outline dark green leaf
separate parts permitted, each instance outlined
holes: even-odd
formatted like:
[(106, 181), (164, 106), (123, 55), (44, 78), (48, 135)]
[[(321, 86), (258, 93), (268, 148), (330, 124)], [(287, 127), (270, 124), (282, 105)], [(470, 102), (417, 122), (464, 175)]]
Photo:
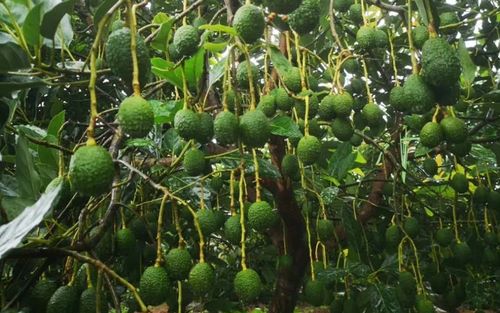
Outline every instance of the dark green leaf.
[(390, 287), (385, 285), (375, 284), (374, 286), (377, 293), (377, 297), (372, 297), (372, 305), (377, 308), (377, 312), (384, 313), (398, 313), (403, 311), (396, 296), (394, 287)]
[(35, 171), (33, 159), (31, 152), (28, 146), (27, 139), (23, 136), (19, 136), (18, 141), (16, 147), (16, 176), (18, 183), (19, 190), (18, 191), (21, 197), (29, 199), (37, 199), (39, 195), (40, 189), (40, 181), (38, 173)]
[(101, 3), (101, 4), (97, 9), (94, 15), (94, 25), (99, 25), (99, 23), (101, 20), (105, 15), (117, 1), (118, 0), (106, 0)]
[(30, 45), (34, 46), (38, 46), (40, 43), (40, 33), (41, 15), (42, 3), (39, 3), (31, 9), (27, 16), (23, 25), (23, 33), (26, 40)]
[(0, 99), (0, 131), (2, 130), (8, 121), (10, 116), (10, 108), (8, 104)]
[(303, 136), (297, 124), (293, 122), (291, 118), (287, 116), (276, 116), (271, 122), (271, 133), (275, 135), (291, 138), (299, 138)]
[(43, 37), (50, 39), (54, 39), (59, 24), (65, 15), (69, 14), (73, 11), (74, 7), (75, 0), (67, 0), (56, 5), (45, 13), (42, 20), (40, 32)]
[(274, 66), (277, 70), (280, 75), (282, 75), (288, 71), (289, 71), (292, 66), (288, 59), (279, 51), (279, 49), (274, 46), (270, 46), (268, 47), (269, 51), (271, 60)]
[(205, 49), (199, 49), (197, 53), (185, 62), (185, 73), (188, 84), (191, 90), (197, 90), (199, 85), (199, 81), (203, 75), (205, 60)]
[(476, 71), (476, 66), (472, 60), (463, 40), (464, 39), (460, 39), (459, 42), (458, 49), (458, 53), (462, 67), (463, 71), (462, 74), (465, 81), (467, 85), (471, 85), (474, 80)]
[(151, 43), (152, 47), (161, 51), (168, 51), (167, 47), (168, 39), (174, 21), (171, 19), (162, 23), (160, 26), (158, 34), (156, 35)]
[(0, 73), (5, 72), (12, 71), (16, 71), (21, 69), (25, 69), (30, 67), (30, 62), (28, 57), (25, 53), (23, 49), (17, 44), (11, 36), (3, 32), (0, 32)]
[(330, 160), (329, 167), (330, 175), (341, 181), (347, 175), (348, 171), (354, 168), (357, 154), (353, 152), (351, 144), (349, 142), (340, 144), (338, 148), (334, 152)]
[(20, 80), (16, 81), (12, 81), (0, 82), (0, 96), (5, 96), (10, 97), (14, 91), (31, 88), (43, 86), (47, 84), (45, 81), (38, 78), (27, 78)]

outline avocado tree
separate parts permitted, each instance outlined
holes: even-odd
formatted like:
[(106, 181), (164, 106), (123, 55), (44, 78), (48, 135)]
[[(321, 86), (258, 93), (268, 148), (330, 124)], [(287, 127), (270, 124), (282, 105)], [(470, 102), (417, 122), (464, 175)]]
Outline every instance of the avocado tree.
[(318, 310), (334, 312), (457, 312), (465, 308), (480, 311), (500, 309), (500, 90), (500, 8), (497, 1), (381, 0), (258, 0), (135, 1), (129, 0), (0, 0), (0, 312), (259, 312), (285, 313)]

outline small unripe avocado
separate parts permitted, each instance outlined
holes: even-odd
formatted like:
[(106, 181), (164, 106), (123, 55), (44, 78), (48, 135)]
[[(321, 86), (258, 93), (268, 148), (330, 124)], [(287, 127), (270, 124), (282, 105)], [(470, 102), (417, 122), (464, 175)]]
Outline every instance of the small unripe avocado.
[(423, 163), (423, 168), (424, 170), (428, 175), (433, 176), (437, 174), (438, 170), (438, 166), (435, 160), (433, 159), (426, 159)]
[(136, 238), (133, 232), (128, 228), (124, 228), (119, 230), (116, 234), (115, 238), (116, 242), (116, 253), (122, 256), (128, 256), (134, 254), (134, 253), (136, 249)]
[(198, 123), (196, 139), (198, 142), (203, 144), (207, 143), (211, 140), (214, 135), (214, 121), (212, 117), (209, 113), (205, 112), (199, 112), (197, 113), (199, 122)]
[(460, 264), (464, 264), (468, 263), (471, 259), (473, 254), (471, 249), (467, 243), (465, 242), (459, 242), (461, 243), (456, 243), (453, 247), (453, 252), (457, 260)]
[(138, 138), (146, 136), (152, 129), (154, 122), (154, 112), (149, 102), (140, 96), (133, 96), (125, 98), (121, 103), (118, 113), (118, 120), (121, 127), (124, 132), (133, 138)]
[(402, 112), (406, 112), (410, 110), (411, 108), (406, 100), (404, 93), (404, 87), (402, 86), (396, 86), (391, 89), (389, 98), (389, 102), (392, 107), (397, 110)]
[(459, 157), (463, 157), (467, 156), (470, 152), (472, 148), (472, 144), (469, 140), (465, 140), (465, 141), (460, 143), (450, 144), (448, 146), (448, 150), (456, 156)]
[(334, 95), (333, 98), (333, 107), (336, 117), (341, 117), (345, 118), (349, 117), (352, 112), (354, 101), (353, 97), (349, 94), (349, 93), (345, 92), (343, 93)]
[(151, 305), (155, 306), (161, 304), (165, 302), (170, 290), (170, 281), (166, 270), (162, 267), (151, 266), (146, 268), (142, 275), (140, 279), (139, 286), (139, 291), (142, 299), (146, 305)]
[(317, 233), (320, 240), (320, 241), (324, 243), (329, 240), (333, 238), (335, 230), (335, 229), (333, 221), (326, 219), (322, 219), (317, 222)]
[[(316, 94), (312, 94), (311, 91), (304, 91), (306, 92), (299, 93), (298, 96), (305, 98), (308, 94), (309, 96), (309, 108), (308, 115), (309, 119), (312, 119), (318, 113), (319, 107), (319, 100)], [(306, 100), (304, 99), (295, 99), (294, 101), (294, 105), (296, 112), (299, 117), (300, 118), (304, 119), (305, 118), (306, 108)]]
[(403, 228), (406, 233), (412, 238), (415, 238), (418, 234), (420, 230), (420, 226), (418, 220), (414, 217), (407, 217), (404, 221)]
[(174, 119), (174, 126), (176, 130), (180, 137), (186, 140), (195, 139), (197, 135), (199, 118), (197, 114), (193, 111), (188, 109), (181, 109), (175, 114)]
[(284, 84), (288, 89), (289, 90), (295, 93), (297, 93), (301, 92), (302, 88), (301, 79), (300, 69), (297, 67), (291, 67), (290, 69), (282, 74), (281, 78)]
[(374, 34), (375, 38), (375, 47), (380, 48), (386, 48), (388, 45), (388, 40), (389, 42), (388, 36), (386, 32), (380, 29), (376, 29)]
[(47, 307), (46, 313), (76, 312), (78, 309), (78, 302), (79, 300), (77, 291), (74, 286), (61, 286), (55, 291), (48, 302)]
[(88, 196), (98, 196), (110, 190), (112, 184), (115, 171), (112, 157), (106, 149), (100, 146), (94, 145), (90, 146), (83, 146), (76, 151), (72, 157), (69, 167), (69, 179), (72, 187), (75, 191)]
[(377, 44), (376, 33), (376, 29), (370, 26), (361, 26), (358, 30), (356, 34), (356, 40), (361, 48), (367, 50), (369, 50), (375, 48)]
[(497, 210), (500, 209), (500, 193), (499, 191), (491, 190), (488, 196), (488, 208), (493, 210)]
[(260, 278), (257, 272), (251, 269), (244, 269), (236, 274), (234, 281), (234, 288), (235, 292), (239, 299), (245, 302), (249, 302), (257, 299), (260, 294), (262, 290), (262, 283)]
[(383, 112), (377, 104), (373, 103), (368, 103), (363, 107), (362, 112), (362, 116), (364, 120), (368, 126), (378, 126), (383, 121), (383, 117), (384, 113)]
[[(82, 292), (80, 296), (78, 308), (79, 308), (79, 313), (95, 313), (97, 310), (97, 294), (95, 288), (88, 288)], [(106, 306), (106, 300), (102, 291), (100, 295), (100, 312), (105, 312)]]
[(219, 144), (224, 145), (232, 144), (236, 143), (238, 136), (238, 120), (236, 116), (232, 113), (228, 111), (224, 111), (219, 113), (216, 117), (214, 123), (214, 132), (215, 138)]
[(331, 126), (332, 132), (337, 139), (341, 141), (348, 141), (351, 139), (354, 134), (354, 128), (353, 128), (350, 120), (345, 118), (335, 118), (332, 123)]
[(305, 165), (311, 165), (315, 163), (319, 158), (321, 151), (321, 142), (317, 137), (310, 135), (301, 138), (297, 146), (297, 155), (300, 161)]
[(275, 97), (276, 105), (278, 109), (284, 111), (288, 111), (292, 108), (294, 103), (293, 98), (288, 95), (287, 91), (283, 88), (277, 88), (275, 92)]
[(304, 288), (304, 292), (305, 300), (310, 304), (314, 306), (319, 306), (323, 304), (325, 295), (325, 287), (323, 282), (317, 279), (315, 280), (308, 280)]
[(248, 210), (248, 222), (250, 226), (254, 229), (259, 232), (263, 232), (275, 225), (279, 218), (277, 213), (270, 205), (270, 204), (265, 201), (259, 201), (252, 204)]
[(196, 215), (202, 232), (204, 236), (208, 236), (218, 230), (219, 225), (218, 222), (217, 217), (214, 211), (209, 209), (201, 209), (196, 212)]
[(283, 157), (281, 164), (281, 170), (284, 176), (291, 178), (293, 180), (297, 180), (300, 176), (299, 162), (296, 156), (292, 154), (288, 154)]
[(54, 293), (58, 288), (56, 283), (52, 281), (43, 279), (37, 282), (31, 290), (29, 294), (28, 300), (28, 304), (32, 311), (36, 313), (45, 313), (47, 305), (50, 299)]
[(176, 280), (182, 280), (187, 279), (192, 266), (192, 260), (191, 256), (188, 251), (184, 248), (173, 248), (166, 254), (165, 259), (165, 267), (169, 277)]
[(280, 14), (287, 14), (293, 11), (298, 8), (302, 1), (303, 0), (265, 0), (264, 2), (268, 7), (271, 12), (274, 12)]
[(235, 14), (233, 20), (233, 27), (245, 43), (251, 44), (258, 40), (263, 34), (264, 30), (266, 24), (264, 15), (261, 9), (255, 5), (249, 4), (245, 4), (238, 9)]
[(269, 122), (267, 118), (263, 112), (259, 110), (254, 110), (248, 111), (240, 118), (239, 132), (240, 130), (241, 139), (244, 144), (249, 147), (261, 147), (265, 145), (269, 138), (271, 133)]
[(405, 292), (409, 293), (416, 292), (417, 286), (416, 280), (412, 273), (405, 271), (399, 273), (398, 278), (399, 285)]
[(241, 215), (237, 214), (228, 218), (224, 224), (224, 238), (226, 239), (230, 242), (234, 244), (238, 244), (240, 242), (241, 238), (241, 231), (240, 216)]
[(176, 30), (173, 37), (173, 43), (176, 48), (178, 54), (182, 56), (190, 56), (194, 54), (198, 49), (199, 42), (200, 40), (198, 30), (194, 27), (190, 25), (183, 25)]
[(464, 174), (460, 173), (456, 173), (452, 178), (450, 182), (450, 186), (458, 193), (464, 193), (468, 191), (469, 183), (467, 178)]
[(488, 187), (481, 185), (479, 185), (475, 190), (473, 196), (473, 200), (475, 204), (486, 204), (488, 200), (488, 198), (490, 191)]
[(418, 313), (434, 313), (435, 311), (433, 303), (429, 299), (422, 297), (418, 297), (416, 302), (415, 307)]
[(435, 236), (436, 240), (436, 241), (440, 246), (445, 247), (449, 246), (453, 240), (453, 233), (451, 229), (447, 228), (442, 228), (437, 231)]
[(359, 3), (355, 3), (351, 5), (349, 9), (349, 16), (354, 23), (360, 23), (364, 20), (363, 19), (361, 4)]
[(336, 0), (334, 3), (334, 9), (340, 12), (344, 12), (348, 11), (350, 7), (354, 2), (353, 0)]
[(185, 171), (187, 175), (192, 176), (196, 176), (200, 175), (204, 173), (206, 166), (205, 155), (202, 150), (196, 149), (191, 149), (185, 153), (183, 162), (183, 166)]
[(335, 107), (334, 109), (335, 103), (335, 95), (326, 95), (321, 101), (319, 107), (319, 111), (318, 109), (319, 116), (322, 120), (329, 121), (335, 118)]
[(246, 61), (240, 63), (237, 67), (236, 74), (236, 79), (239, 87), (243, 89), (249, 89), (250, 85), (250, 80), (248, 68), (248, 64), (250, 64), (252, 80), (254, 88), (257, 84), (259, 74), (259, 70), (253, 63)]
[(289, 15), (288, 22), (291, 28), (299, 34), (301, 35), (306, 34), (315, 29), (318, 24), (321, 15), (320, 4), (318, 0), (303, 0), (301, 5), (294, 11)]
[(419, 49), (421, 49), (426, 41), (429, 39), (429, 33), (427, 27), (422, 25), (419, 25), (412, 30), (412, 36), (415, 47)]
[[(444, 12), (439, 15), (440, 25), (440, 29), (443, 33), (447, 34), (451, 34), (455, 32), (457, 26), (453, 26), (453, 24), (456, 24), (460, 22), (459, 18), (455, 12)], [(449, 25), (452, 25), (449, 27), (445, 27)]]
[(212, 289), (215, 282), (215, 274), (213, 269), (211, 265), (207, 263), (197, 263), (191, 270), (189, 274), (188, 282), (191, 292), (196, 296), (202, 296), (208, 293)]
[(439, 145), (443, 141), (444, 137), (442, 130), (442, 129), (438, 123), (434, 122), (427, 122), (422, 128), (420, 132), (420, 142), (425, 146), (431, 148), (433, 148)]
[(464, 121), (456, 117), (448, 116), (441, 120), (440, 124), (444, 134), (445, 139), (450, 143), (455, 143), (455, 144), (463, 142), (468, 138), (468, 132), (467, 127)]
[(392, 249), (396, 247), (399, 243), (401, 239), (401, 233), (399, 227), (396, 225), (390, 225), (386, 230), (385, 234), (386, 244), (388, 248)]
[(262, 96), (258, 104), (257, 109), (262, 111), (266, 116), (270, 118), (274, 116), (276, 112), (276, 98), (273, 94), (270, 94)]

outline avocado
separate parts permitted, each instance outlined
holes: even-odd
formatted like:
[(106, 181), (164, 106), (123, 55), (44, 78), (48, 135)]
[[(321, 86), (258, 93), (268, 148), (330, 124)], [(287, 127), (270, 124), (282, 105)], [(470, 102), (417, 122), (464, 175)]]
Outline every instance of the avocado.
[(456, 117), (449, 116), (442, 119), (440, 123), (445, 138), (447, 142), (456, 144), (464, 142), (468, 136), (468, 130), (466, 125), (464, 121)]
[(212, 266), (207, 263), (197, 263), (191, 270), (189, 274), (188, 282), (190, 290), (195, 296), (202, 296), (208, 293), (213, 289), (215, 281), (215, 274)]
[(214, 135), (214, 121), (211, 114), (210, 114), (206, 112), (199, 112), (197, 113), (199, 122), (198, 123), (197, 131), (195, 139), (200, 143), (204, 144), (210, 142), (212, 138)]
[(436, 87), (445, 87), (454, 85), (459, 80), (461, 72), (461, 65), (456, 51), (445, 39), (437, 37), (439, 38), (429, 38), (424, 44), (422, 48), (422, 59), (421, 61), (422, 65), (421, 74), (425, 82)]
[(257, 201), (252, 204), (248, 210), (248, 222), (249, 226), (259, 232), (263, 232), (275, 225), (279, 218), (278, 213), (270, 205), (270, 204), (265, 201)]
[(201, 229), (204, 236), (208, 236), (213, 233), (217, 231), (219, 227), (216, 214), (215, 214), (213, 210), (207, 209), (201, 209), (196, 212), (196, 215)]
[(136, 138), (145, 137), (150, 132), (153, 127), (154, 121), (154, 112), (149, 102), (140, 96), (133, 96), (125, 98), (121, 103), (118, 113), (118, 121), (123, 131), (132, 138)]
[(420, 143), (429, 148), (433, 148), (439, 145), (443, 141), (444, 137), (442, 129), (438, 123), (434, 122), (427, 122), (422, 128), (420, 132)]
[(467, 156), (470, 152), (472, 148), (472, 144), (469, 140), (465, 140), (465, 141), (460, 143), (450, 144), (448, 146), (448, 150), (456, 156), (459, 157), (463, 157)]
[(286, 112), (287, 111), (291, 110), (294, 104), (293, 98), (289, 96), (287, 91), (283, 88), (277, 88), (275, 92), (275, 99), (276, 105), (278, 109)]
[(418, 219), (417, 219), (414, 217), (408, 217), (404, 220), (403, 227), (403, 228), (407, 235), (412, 238), (415, 238), (418, 234), (420, 230), (420, 225)]
[(34, 313), (45, 313), (49, 300), (57, 289), (58, 288), (56, 283), (50, 280), (42, 279), (37, 282), (29, 292), (28, 301), (28, 305)]
[(235, 14), (233, 20), (233, 27), (236, 31), (241, 39), (247, 44), (251, 44), (257, 41), (263, 35), (266, 23), (264, 15), (261, 9), (255, 5), (249, 4), (245, 4), (238, 9)]
[(301, 73), (299, 68), (297, 67), (291, 67), (286, 71), (282, 74), (281, 78), (284, 85), (292, 92), (296, 93), (300, 93), (302, 90), (301, 77)]
[(377, 33), (376, 29), (370, 26), (362, 25), (358, 30), (356, 34), (356, 40), (360, 47), (365, 50), (369, 50), (374, 48), (377, 47)]
[(95, 145), (88, 145), (79, 148), (72, 156), (69, 167), (69, 179), (73, 190), (87, 196), (98, 196), (109, 191), (111, 188), (115, 172), (113, 160), (109, 152), (101, 146)]
[(234, 287), (235, 293), (238, 297), (238, 298), (244, 302), (249, 302), (254, 300), (258, 298), (263, 288), (261, 280), (257, 272), (251, 269), (244, 269), (237, 273), (234, 279)]
[(488, 208), (492, 210), (495, 210), (500, 209), (500, 193), (499, 191), (491, 190), (488, 196)]
[(475, 204), (478, 204), (483, 205), (487, 203), (490, 191), (491, 190), (487, 187), (483, 185), (479, 185), (475, 190), (473, 196), (473, 200)]
[(398, 246), (400, 242), (401, 238), (401, 233), (399, 227), (396, 225), (391, 225), (386, 229), (385, 234), (385, 238), (387, 247), (391, 250), (392, 250)]
[(298, 160), (296, 156), (292, 154), (286, 154), (283, 158), (281, 162), (281, 170), (284, 176), (287, 177), (291, 178), (293, 180), (298, 180), (300, 177), (300, 171), (299, 164)]
[(183, 25), (176, 30), (173, 37), (173, 44), (175, 47), (178, 55), (188, 57), (194, 55), (197, 51), (200, 40), (199, 36), (198, 29), (191, 25)]
[(323, 304), (325, 296), (325, 287), (324, 283), (320, 280), (316, 279), (317, 280), (308, 280), (304, 288), (304, 292), (305, 300), (310, 304), (314, 306), (319, 306)]
[[(88, 288), (82, 292), (80, 296), (78, 308), (79, 308), (79, 313), (95, 313), (97, 310), (97, 293), (95, 288)], [(100, 295), (100, 312), (106, 312), (107, 305), (106, 304), (106, 300), (102, 291)]]
[(326, 219), (320, 219), (317, 223), (316, 228), (317, 226), (317, 233), (320, 240), (320, 241), (324, 243), (333, 238), (334, 238), (335, 229), (333, 221)]
[(224, 238), (226, 239), (230, 242), (234, 244), (239, 244), (241, 239), (241, 231), (240, 216), (241, 215), (237, 214), (228, 218), (224, 224)]
[[(127, 85), (131, 86), (132, 82), (133, 68), (133, 64), (131, 52), (131, 34), (129, 28), (124, 27), (114, 31), (109, 36), (105, 46), (106, 60), (113, 74), (121, 78)], [(136, 41), (137, 45), (136, 49), (139, 71), (139, 81), (142, 87), (148, 83), (151, 70), (149, 51), (142, 37), (138, 35)]]
[(459, 18), (455, 12), (444, 12), (439, 15), (440, 25), (440, 30), (445, 34), (452, 34), (456, 32), (458, 25), (454, 25), (460, 22)]
[(133, 232), (128, 228), (124, 228), (117, 231), (117, 232), (115, 236), (116, 246), (116, 250), (117, 254), (123, 256), (127, 256), (135, 253), (136, 249), (136, 238)]
[[(318, 113), (319, 109), (319, 100), (316, 94), (311, 94), (311, 91), (304, 91), (306, 92), (299, 93), (298, 96), (301, 97), (305, 97), (309, 94), (309, 108), (308, 115), (309, 119), (312, 119)], [(295, 99), (294, 102), (294, 106), (297, 114), (299, 118), (304, 119), (305, 117), (306, 105), (305, 98), (304, 100), (300, 99)]]
[(336, 117), (346, 118), (350, 116), (352, 112), (354, 101), (353, 97), (347, 92), (342, 92), (344, 93), (334, 95), (333, 98), (333, 108)]
[(405, 90), (403, 86), (396, 86), (391, 89), (389, 97), (389, 104), (395, 109), (402, 112), (407, 112), (411, 110), (410, 104), (407, 100), (405, 96), (404, 90)]
[(413, 42), (416, 48), (421, 49), (426, 41), (429, 39), (429, 33), (427, 27), (422, 25), (419, 25), (412, 30), (412, 36)]
[(236, 116), (232, 113), (228, 111), (224, 111), (217, 114), (214, 123), (214, 132), (215, 138), (219, 144), (224, 145), (233, 144), (237, 142), (238, 136), (238, 120)]
[(199, 116), (193, 111), (189, 109), (181, 109), (175, 114), (174, 119), (174, 125), (175, 129), (181, 138), (188, 140), (195, 139), (197, 135), (198, 130)]
[(237, 66), (236, 75), (236, 79), (239, 87), (242, 89), (248, 90), (250, 86), (250, 79), (248, 69), (248, 64), (250, 64), (250, 66), (252, 78), (254, 89), (257, 85), (257, 84), (259, 77), (259, 69), (252, 63), (247, 61), (243, 61)]
[(301, 5), (288, 16), (288, 23), (292, 30), (298, 33), (299, 35), (303, 35), (308, 33), (315, 29), (319, 23), (321, 13), (319, 0), (303, 0)]
[(167, 297), (171, 289), (170, 282), (167, 272), (164, 267), (150, 266), (145, 269), (140, 279), (139, 286), (139, 292), (143, 301), (146, 305), (150, 305), (155, 306), (164, 303), (167, 299)]
[(329, 121), (335, 118), (335, 114), (334, 103), (335, 95), (326, 95), (321, 101), (319, 105), (319, 109), (318, 110), (319, 116), (322, 120)]
[(183, 165), (185, 171), (188, 176), (198, 176), (204, 173), (207, 164), (205, 160), (205, 154), (201, 150), (193, 148), (187, 151), (184, 156)]
[(165, 259), (165, 266), (167, 273), (169, 277), (175, 280), (182, 280), (187, 279), (192, 266), (192, 260), (191, 256), (186, 248), (180, 247), (178, 248), (173, 248), (166, 254)]
[(352, 137), (354, 134), (354, 128), (353, 128), (350, 120), (346, 118), (335, 118), (332, 123), (331, 126), (332, 132), (336, 138), (340, 141), (349, 141)]
[(423, 163), (423, 168), (426, 173), (430, 176), (433, 176), (437, 174), (438, 170), (438, 166), (435, 160), (430, 158), (426, 159), (425, 159)]
[(274, 12), (280, 14), (286, 14), (290, 13), (299, 7), (302, 2), (302, 0), (265, 0), (264, 2), (267, 6), (269, 8), (270, 12)]
[(383, 117), (384, 113), (383, 112), (377, 104), (373, 103), (368, 103), (363, 107), (362, 112), (362, 116), (367, 125), (371, 127), (380, 125), (383, 121)]
[(447, 228), (442, 228), (437, 231), (435, 236), (436, 240), (436, 241), (440, 246), (445, 247), (449, 246), (453, 240), (454, 237), (453, 232), (451, 229)]
[(321, 151), (321, 142), (316, 136), (308, 135), (301, 138), (297, 146), (297, 156), (301, 162), (305, 165), (311, 165), (315, 163), (319, 158)]
[(266, 116), (262, 111), (258, 110), (253, 110), (251, 111), (247, 111), (240, 119), (239, 131), (242, 141), (246, 146), (255, 148), (264, 146), (269, 139), (271, 134), (271, 128), (268, 120)]
[(387, 33), (381, 29), (376, 29), (374, 33), (374, 38), (375, 36), (374, 43), (376, 48), (386, 48), (388, 45), (389, 39)]
[(452, 250), (458, 262), (463, 265), (467, 263), (472, 259), (473, 253), (471, 249), (467, 243), (465, 242), (459, 242), (454, 245)]
[(465, 175), (461, 173), (456, 173), (452, 178), (450, 182), (450, 186), (458, 193), (464, 193), (468, 191), (469, 182)]
[(424, 113), (434, 107), (436, 103), (436, 99), (432, 90), (424, 81), (421, 76), (416, 74), (413, 74), (409, 76), (404, 84), (404, 107), (407, 107), (415, 113)]
[(78, 311), (78, 304), (79, 300), (77, 291), (74, 286), (61, 286), (53, 293), (50, 299), (47, 304), (46, 313), (76, 312)]
[(271, 94), (267, 94), (267, 95), (262, 96), (258, 104), (257, 109), (262, 111), (266, 116), (270, 118), (274, 116), (276, 112), (276, 99), (275, 95)]
[(418, 296), (417, 299), (415, 306), (416, 309), (418, 313), (434, 313), (435, 311), (434, 306), (431, 300), (422, 296)]
[(359, 3), (354, 3), (349, 7), (349, 11), (348, 11), (350, 19), (355, 23), (359, 24), (363, 22), (363, 18), (361, 4)]

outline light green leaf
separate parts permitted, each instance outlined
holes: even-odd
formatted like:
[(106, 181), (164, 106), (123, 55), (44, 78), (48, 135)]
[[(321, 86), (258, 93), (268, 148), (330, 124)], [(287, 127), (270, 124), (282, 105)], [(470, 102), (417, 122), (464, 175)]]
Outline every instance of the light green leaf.
[(227, 60), (227, 56), (217, 62), (210, 70), (209, 73), (209, 88), (220, 79), (223, 77)]
[(204, 49), (214, 53), (219, 53), (224, 51), (227, 49), (228, 43), (226, 42), (205, 42), (203, 45)]
[(207, 24), (199, 27), (199, 29), (203, 30), (207, 30), (213, 32), (221, 32), (229, 34), (233, 36), (237, 36), (237, 34), (236, 30), (232, 27), (220, 24), (215, 24), (213, 25)]
[(159, 77), (166, 80), (175, 86), (182, 90), (183, 90), (182, 73), (182, 69), (179, 67), (175, 68), (175, 64), (169, 61), (165, 60), (161, 58), (152, 58), (151, 60), (152, 68), (152, 72)]
[(160, 27), (157, 35), (156, 35), (151, 43), (151, 46), (156, 49), (163, 51), (168, 51), (167, 46), (168, 40), (172, 27), (174, 21), (171, 19), (169, 19), (164, 22), (160, 24)]
[(281, 53), (277, 47), (273, 46), (268, 47), (271, 60), (274, 66), (277, 70), (278, 72), (281, 76), (288, 71), (289, 71), (292, 66), (288, 59)]
[(37, 199), (39, 195), (40, 187), (41, 187), (40, 180), (38, 173), (35, 171), (33, 159), (30, 149), (29, 149), (27, 141), (24, 136), (19, 136), (18, 141), (16, 147), (16, 178), (18, 182), (18, 192), (21, 197), (28, 199)]
[(275, 135), (291, 138), (299, 138), (303, 136), (297, 124), (293, 122), (291, 118), (287, 116), (276, 116), (271, 122), (271, 133)]
[(458, 53), (463, 70), (463, 78), (467, 84), (468, 85), (472, 84), (474, 80), (476, 71), (476, 66), (472, 60), (463, 40), (464, 39), (460, 39), (459, 42), (458, 49)]
[(149, 102), (152, 106), (154, 113), (155, 124), (159, 124), (172, 123), (175, 115), (177, 111), (181, 109), (183, 105), (183, 100), (175, 101), (170, 101), (164, 102), (157, 100), (150, 100)]
[(191, 90), (197, 90), (199, 86), (199, 81), (202, 76), (204, 71), (205, 57), (205, 49), (199, 49), (198, 52), (185, 62), (184, 66), (185, 70), (186, 79)]

